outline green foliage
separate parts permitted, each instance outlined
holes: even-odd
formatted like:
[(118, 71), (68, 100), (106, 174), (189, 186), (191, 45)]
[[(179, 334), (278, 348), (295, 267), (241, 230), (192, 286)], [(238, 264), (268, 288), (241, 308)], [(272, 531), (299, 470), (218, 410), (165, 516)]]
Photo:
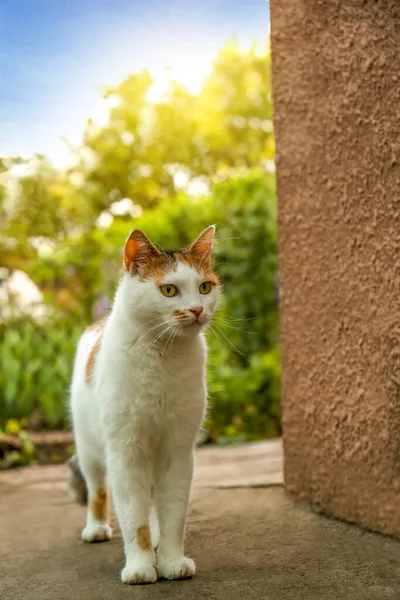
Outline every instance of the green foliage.
[[(208, 334), (210, 349), (209, 389), (212, 402), (207, 424), (213, 438), (221, 442), (270, 436), (280, 432), (279, 395), (280, 376), (275, 283), (277, 268), (275, 187), (273, 175), (267, 171), (274, 154), (269, 54), (267, 46), (242, 50), (234, 40), (223, 47), (201, 91), (195, 96), (174, 82), (165, 98), (154, 104), (147, 99), (152, 83), (147, 71), (131, 75), (118, 86), (104, 91), (104, 100), (109, 108), (108, 122), (101, 127), (89, 120), (81, 146), (75, 149), (76, 164), (65, 171), (57, 171), (45, 157), (37, 156), (28, 161), (17, 158), (0, 159), (0, 268), (0, 283), (7, 280), (17, 268), (27, 274), (43, 292), (44, 316), (38, 320), (18, 310), (0, 320), (0, 425), (10, 418), (28, 417), (39, 426), (58, 427), (66, 426), (66, 397), (77, 338), (85, 325), (101, 313), (101, 305), (112, 296), (121, 262), (121, 246), (133, 227), (141, 228), (157, 243), (166, 248), (187, 246), (209, 223), (217, 223), (215, 260), (224, 288), (220, 308)], [(191, 184), (203, 184), (203, 195), (191, 193)], [(127, 201), (127, 210), (119, 210), (116, 204)]]
[(223, 353), (214, 353), (216, 362), (212, 365), (209, 380), (209, 391), (211, 408), (207, 423), (212, 438), (220, 443), (224, 443), (228, 441), (245, 441), (277, 436), (281, 433), (280, 416), (280, 360), (278, 348), (272, 351), (254, 354), (251, 358), (250, 364), (246, 368), (233, 365), (228, 355), (223, 362)]
[(15, 419), (11, 419), (5, 423), (4, 433), (0, 427), (0, 470), (29, 464), (34, 459), (34, 447), (28, 433), (25, 430), (27, 423), (25, 419), (19, 421)]
[(252, 173), (246, 177), (231, 178), (224, 184), (216, 187), (213, 201), (219, 226), (215, 257), (218, 270), (222, 278), (224, 291), (221, 304), (221, 310), (211, 328), (209, 339), (211, 345), (210, 394), (212, 407), (209, 422), (214, 439), (250, 439), (273, 436), (280, 434), (280, 363), (278, 349), (278, 318), (275, 293), (275, 284), (277, 273), (276, 207), (274, 184), (271, 178)]
[(1, 419), (0, 423), (12, 418), (34, 417), (36, 423), (53, 428), (64, 427), (67, 423), (66, 402), (75, 347), (77, 340), (82, 328), (69, 322), (65, 319), (41, 325), (26, 316), (19, 319), (0, 324), (0, 411)]

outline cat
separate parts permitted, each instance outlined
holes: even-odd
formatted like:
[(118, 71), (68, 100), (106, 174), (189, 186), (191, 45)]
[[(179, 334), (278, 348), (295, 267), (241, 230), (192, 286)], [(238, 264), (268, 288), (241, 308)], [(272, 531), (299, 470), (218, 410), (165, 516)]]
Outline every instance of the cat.
[(196, 571), (194, 561), (184, 556), (184, 537), (186, 514), (192, 478), (195, 441), (206, 412), (206, 345), (202, 329), (209, 323), (216, 308), (219, 292), (219, 281), (211, 262), (215, 226), (209, 226), (188, 248), (172, 251), (158, 250), (143, 232), (135, 230), (129, 235), (124, 248), (123, 272), (109, 316), (86, 329), (78, 344), (72, 379), (70, 404), (77, 454), (69, 463), (69, 483), (77, 501), (87, 504), (87, 521), (82, 533), (82, 540), (89, 542), (109, 540), (113, 534), (108, 519), (108, 480), (124, 543), (126, 564), (121, 573), (122, 582), (129, 584), (151, 583), (160, 578), (172, 580), (192, 577)]

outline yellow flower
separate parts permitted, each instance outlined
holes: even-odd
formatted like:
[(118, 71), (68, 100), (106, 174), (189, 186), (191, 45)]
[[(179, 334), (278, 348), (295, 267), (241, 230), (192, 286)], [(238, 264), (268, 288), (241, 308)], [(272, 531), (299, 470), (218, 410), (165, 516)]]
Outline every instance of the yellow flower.
[(11, 435), (17, 435), (20, 431), (20, 426), (19, 422), (15, 419), (9, 419), (6, 424), (5, 429), (6, 433), (10, 434)]

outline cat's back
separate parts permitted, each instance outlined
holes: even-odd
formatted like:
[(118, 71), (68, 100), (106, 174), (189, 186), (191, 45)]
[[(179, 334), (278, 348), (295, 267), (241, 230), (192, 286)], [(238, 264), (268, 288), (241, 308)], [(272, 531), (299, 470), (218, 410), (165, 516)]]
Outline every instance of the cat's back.
[(72, 381), (72, 394), (79, 388), (80, 390), (92, 387), (94, 376), (94, 370), (96, 362), (101, 346), (104, 334), (104, 330), (108, 319), (105, 317), (88, 326), (80, 337), (77, 348), (74, 365)]

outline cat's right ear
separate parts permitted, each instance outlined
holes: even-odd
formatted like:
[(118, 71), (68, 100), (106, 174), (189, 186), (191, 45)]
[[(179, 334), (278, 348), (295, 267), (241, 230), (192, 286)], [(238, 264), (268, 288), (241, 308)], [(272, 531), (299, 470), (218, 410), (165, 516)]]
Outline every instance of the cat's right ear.
[(153, 256), (158, 256), (159, 252), (146, 235), (141, 231), (136, 229), (131, 232), (125, 244), (124, 251), (124, 264), (126, 271), (137, 274), (140, 263)]

